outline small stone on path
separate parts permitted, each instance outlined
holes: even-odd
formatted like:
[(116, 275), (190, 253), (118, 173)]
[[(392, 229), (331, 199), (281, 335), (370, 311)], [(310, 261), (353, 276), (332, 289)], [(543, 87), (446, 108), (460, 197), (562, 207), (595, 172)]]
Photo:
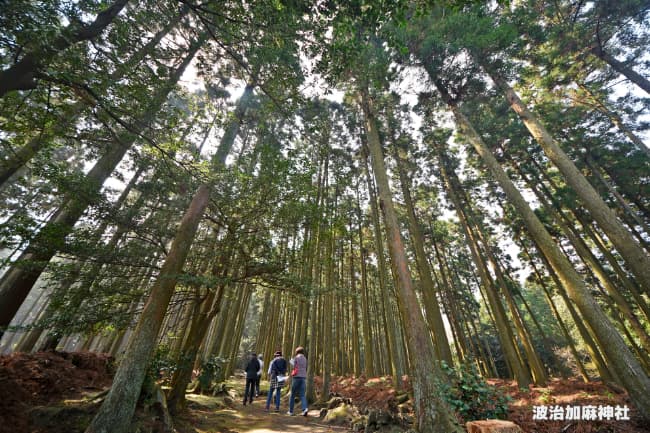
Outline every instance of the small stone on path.
[(468, 433), (523, 433), (523, 430), (513, 422), (501, 420), (481, 420), (479, 421), (470, 421), (466, 423), (466, 426)]

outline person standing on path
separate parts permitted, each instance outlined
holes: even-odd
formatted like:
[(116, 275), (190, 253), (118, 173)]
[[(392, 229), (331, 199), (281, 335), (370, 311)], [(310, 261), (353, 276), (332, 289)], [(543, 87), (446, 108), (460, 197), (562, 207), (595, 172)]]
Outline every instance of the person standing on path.
[(264, 365), (263, 358), (261, 354), (258, 357), (258, 361), (260, 365), (260, 368), (258, 372), (255, 384), (255, 397), (258, 397), (260, 393), (260, 386), (261, 376)]
[(288, 415), (294, 415), (294, 400), (295, 396), (299, 396), (301, 401), (302, 415), (307, 417), (308, 411), (308, 406), (306, 396), (307, 361), (307, 360), (304, 354), (304, 348), (300, 346), (295, 349), (295, 357), (290, 360), (291, 365), (293, 366), (292, 375), (291, 393), (290, 394)]
[(269, 366), (268, 373), (270, 380), (270, 387), (268, 392), (265, 410), (269, 412), (270, 405), (274, 391), (276, 392), (275, 401), (275, 405), (276, 407), (275, 412), (279, 412), (281, 396), (281, 391), (284, 385), (287, 375), (287, 362), (282, 356), (282, 351), (276, 351), (273, 360)]
[(247, 401), (252, 404), (255, 391), (255, 383), (257, 379), (260, 368), (260, 364), (255, 353), (251, 353), (251, 355), (245, 369), (246, 375), (246, 382), (243, 403), (244, 407), (246, 405)]

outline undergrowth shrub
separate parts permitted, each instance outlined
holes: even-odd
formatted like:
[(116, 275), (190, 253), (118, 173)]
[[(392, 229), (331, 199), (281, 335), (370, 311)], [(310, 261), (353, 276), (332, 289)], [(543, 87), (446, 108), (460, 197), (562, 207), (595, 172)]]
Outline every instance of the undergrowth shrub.
[(443, 362), (442, 369), (448, 381), (438, 384), (445, 400), (457, 414), (461, 422), (484, 419), (505, 419), (507, 415), (508, 405), (511, 399), (494, 386), (488, 384), (481, 376), (474, 365), (468, 362), (455, 367), (450, 367)]
[(174, 369), (174, 363), (171, 354), (170, 348), (166, 345), (159, 345), (156, 349), (147, 369), (143, 383), (140, 399), (144, 401), (150, 400), (153, 397), (154, 387), (157, 382), (164, 382), (168, 380)]
[(223, 365), (225, 364), (226, 360), (217, 356), (213, 355), (201, 364), (201, 371), (198, 377), (199, 389), (203, 392), (207, 392), (212, 389), (213, 381), (216, 380), (218, 374), (221, 370)]

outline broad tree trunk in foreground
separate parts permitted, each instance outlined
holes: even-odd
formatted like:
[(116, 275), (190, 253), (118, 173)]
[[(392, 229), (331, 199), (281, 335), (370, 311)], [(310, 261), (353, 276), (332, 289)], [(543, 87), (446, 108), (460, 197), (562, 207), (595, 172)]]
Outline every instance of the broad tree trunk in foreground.
[(572, 301), (576, 304), (587, 324), (593, 331), (605, 355), (611, 362), (610, 366), (628, 392), (633, 403), (645, 419), (650, 417), (650, 379), (645, 373), (639, 363), (633, 355), (616, 329), (587, 289), (581, 277), (561, 251), (521, 194), (514, 185), (489, 149), (464, 115), (451, 99), (442, 86), (437, 82), (438, 88), (455, 116), (458, 126), (481, 157), (521, 217), (530, 234), (558, 276)]
[(398, 296), (398, 304), (401, 314), (412, 367), (411, 372), (414, 397), (414, 407), (416, 415), (416, 428), (421, 433), (459, 433), (464, 430), (457, 425), (452, 412), (437, 390), (435, 381), (442, 379), (439, 367), (433, 362), (435, 355), (432, 341), (429, 333), (413, 286), (398, 222), (393, 203), (380, 142), (376, 119), (369, 96), (365, 90), (361, 95), (361, 105), (363, 110), (365, 131), (367, 135), (369, 151), (371, 157), (385, 224), (386, 235), (388, 239), (389, 253), (399, 279), (397, 286)]
[(175, 238), (143, 310), (137, 325), (130, 339), (122, 361), (116, 372), (110, 392), (85, 433), (125, 433), (129, 431), (131, 421), (150, 360), (158, 340), (158, 334), (176, 285), (176, 279), (181, 273), (198, 227), (208, 203), (210, 192), (208, 185), (202, 185), (195, 194), (180, 224)]

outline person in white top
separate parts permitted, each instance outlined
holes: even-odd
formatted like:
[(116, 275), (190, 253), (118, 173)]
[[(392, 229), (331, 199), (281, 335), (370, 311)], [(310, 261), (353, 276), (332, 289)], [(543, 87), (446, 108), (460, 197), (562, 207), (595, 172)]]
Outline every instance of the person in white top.
[(258, 359), (260, 366), (260, 368), (257, 374), (257, 378), (255, 384), (255, 397), (258, 397), (260, 392), (260, 382), (264, 364), (262, 355), (258, 355)]

